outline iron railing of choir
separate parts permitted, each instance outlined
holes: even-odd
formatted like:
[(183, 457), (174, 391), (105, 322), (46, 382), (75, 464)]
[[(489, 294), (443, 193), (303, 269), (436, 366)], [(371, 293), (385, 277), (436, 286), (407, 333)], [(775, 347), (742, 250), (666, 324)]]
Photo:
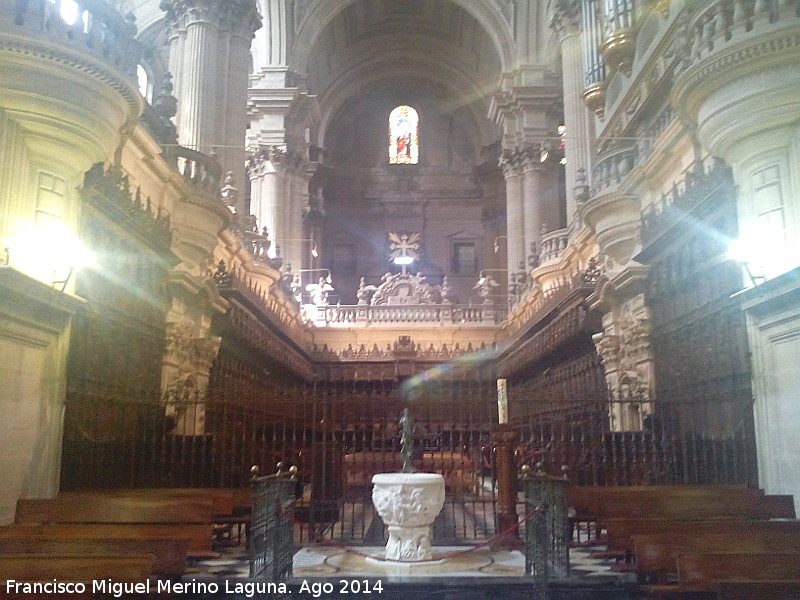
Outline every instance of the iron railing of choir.
[(546, 580), (552, 576), (563, 577), (569, 575), (569, 528), (567, 490), (568, 480), (564, 477), (558, 477), (547, 475), (538, 464), (533, 474), (530, 468), (525, 464), (522, 468), (522, 479), (525, 495), (526, 513), (534, 515), (526, 522), (525, 550), (526, 560), (526, 573), (534, 576), (535, 579), (543, 575)]
[(547, 535), (547, 519), (548, 507), (544, 504), (529, 504), (526, 500), (527, 519), (525, 523), (525, 572), (532, 580), (533, 600), (549, 600), (548, 582), (550, 577), (550, 566), (549, 547)]
[(287, 471), (282, 470), (283, 465), (279, 462), (277, 472), (272, 475), (258, 477), (259, 470), (257, 466), (252, 467), (253, 477), (252, 482), (253, 489), (250, 544), (249, 550), (250, 560), (250, 577), (261, 578), (271, 581), (276, 581), (287, 578), (291, 573), (294, 550), (293, 540), (296, 467), (292, 467)]

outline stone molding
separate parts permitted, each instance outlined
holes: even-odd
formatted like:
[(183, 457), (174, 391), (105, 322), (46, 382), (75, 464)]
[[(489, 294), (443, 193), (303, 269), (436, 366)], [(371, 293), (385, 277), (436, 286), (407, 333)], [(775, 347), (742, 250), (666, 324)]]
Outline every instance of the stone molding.
[[(21, 60), (32, 59), (37, 59), (56, 65), (70, 72), (72, 77), (76, 71), (96, 80), (103, 88), (105, 92), (108, 87), (118, 93), (126, 105), (128, 110), (129, 119), (137, 119), (143, 109), (143, 101), (136, 88), (135, 82), (128, 76), (119, 76), (122, 72), (114, 70), (104, 63), (87, 54), (67, 51), (67, 48), (55, 48), (51, 42), (43, 40), (39, 42), (33, 39), (8, 38), (0, 34), (0, 55), (6, 54), (17, 55)], [(3, 61), (10, 60), (7, 56)]]
[(748, 73), (753, 73), (783, 64), (796, 64), (798, 51), (800, 47), (800, 30), (789, 31), (781, 30), (766, 36), (760, 36), (747, 41), (751, 43), (741, 43), (725, 51), (718, 52), (699, 59), (676, 78), (673, 94), (673, 103), (690, 115), (695, 115), (707, 95), (721, 86)]

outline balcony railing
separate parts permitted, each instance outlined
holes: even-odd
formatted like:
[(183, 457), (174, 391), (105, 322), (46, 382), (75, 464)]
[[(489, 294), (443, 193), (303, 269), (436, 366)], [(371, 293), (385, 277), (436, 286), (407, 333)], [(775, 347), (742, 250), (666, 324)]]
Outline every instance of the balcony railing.
[(220, 195), (222, 170), (215, 158), (201, 152), (180, 146), (173, 146), (166, 149), (167, 157), (175, 161), (178, 170), (185, 180), (194, 186), (200, 193), (218, 198)]
[(637, 163), (638, 157), (638, 152), (635, 146), (625, 145), (627, 146), (618, 146), (606, 152), (598, 158), (597, 163), (593, 170), (593, 185), (592, 195), (605, 191), (610, 187), (620, 184), (624, 178), (634, 167)]
[(132, 19), (125, 19), (104, 0), (39, 0), (13, 1), (0, 2), (0, 29), (15, 32), (28, 36), (38, 36), (50, 43), (60, 43), (83, 51), (126, 74), (135, 81), (137, 67), (141, 53), (141, 46), (135, 38), (136, 28)]
[(467, 306), (463, 305), (428, 304), (426, 305), (385, 305), (367, 306), (361, 305), (316, 306), (316, 317), (314, 321), (318, 326), (341, 327), (387, 325), (385, 326), (402, 325), (433, 326), (446, 325), (497, 326), (506, 318), (506, 311), (492, 305)]
[(758, 35), (772, 24), (796, 25), (797, 21), (800, 16), (800, 2), (796, 0), (719, 0), (715, 2), (703, 3), (707, 7), (697, 12), (691, 26), (694, 37), (691, 54), (692, 60), (696, 62), (719, 50), (730, 42), (735, 43), (740, 42), (750, 35)]
[(540, 239), (539, 267), (551, 261), (557, 260), (562, 255), (568, 244), (569, 240), (569, 236), (568, 229), (564, 228), (544, 234)]

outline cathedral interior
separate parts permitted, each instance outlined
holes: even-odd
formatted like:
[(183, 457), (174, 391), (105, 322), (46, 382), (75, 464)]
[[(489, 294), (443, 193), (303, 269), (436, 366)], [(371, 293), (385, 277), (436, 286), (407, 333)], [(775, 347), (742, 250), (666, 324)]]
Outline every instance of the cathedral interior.
[[(369, 518), (371, 476), (400, 468), (401, 415), (408, 406), (416, 424), (414, 458), (419, 469), (445, 474), (445, 517), (434, 528), (439, 544), (474, 543), (498, 533), (495, 438), (499, 425), (512, 432), (515, 469), (527, 464), (581, 486), (736, 485), (800, 497), (800, 1), (780, 0), (0, 0), (0, 478), (0, 526), (14, 522), (16, 502), (81, 490), (120, 488), (236, 488), (249, 485), (251, 465), (297, 467), (297, 518), (341, 543), (359, 545), (382, 538)], [(498, 414), (498, 381), (507, 382), (508, 413)]]

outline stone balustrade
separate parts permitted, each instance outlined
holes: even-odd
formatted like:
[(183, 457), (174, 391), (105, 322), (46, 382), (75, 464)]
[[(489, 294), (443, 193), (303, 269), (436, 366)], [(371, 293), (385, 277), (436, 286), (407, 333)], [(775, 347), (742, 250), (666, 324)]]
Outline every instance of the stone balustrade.
[(568, 229), (564, 228), (544, 234), (540, 239), (539, 266), (560, 258), (569, 243), (569, 238)]
[(605, 191), (609, 188), (619, 185), (627, 174), (634, 168), (638, 159), (638, 151), (634, 145), (619, 145), (605, 152), (599, 156), (593, 170), (593, 183), (592, 196)]
[(132, 19), (125, 19), (104, 0), (77, 0), (73, 2), (65, 0), (31, 0), (11, 2), (10, 0), (0, 3), (0, 29), (41, 38), (51, 44), (62, 44), (86, 53), (124, 73), (134, 80), (141, 53), (141, 46), (135, 38), (136, 27)]
[(194, 186), (199, 193), (217, 198), (220, 194), (222, 169), (218, 162), (212, 157), (201, 152), (180, 146), (172, 146), (165, 151), (168, 158), (175, 161), (178, 170), (185, 180)]
[(333, 327), (353, 327), (382, 325), (393, 326), (400, 324), (424, 326), (455, 325), (486, 326), (496, 326), (505, 319), (506, 311), (489, 305), (483, 306), (472, 306), (441, 304), (429, 304), (425, 305), (350, 305), (322, 306), (316, 307), (317, 311), (315, 322), (318, 326)]
[(693, 41), (690, 55), (693, 62), (698, 62), (732, 43), (738, 43), (749, 37), (760, 35), (777, 24), (778, 26), (795, 24), (800, 16), (800, 0), (718, 0), (702, 3), (702, 9), (697, 12), (690, 26)]

